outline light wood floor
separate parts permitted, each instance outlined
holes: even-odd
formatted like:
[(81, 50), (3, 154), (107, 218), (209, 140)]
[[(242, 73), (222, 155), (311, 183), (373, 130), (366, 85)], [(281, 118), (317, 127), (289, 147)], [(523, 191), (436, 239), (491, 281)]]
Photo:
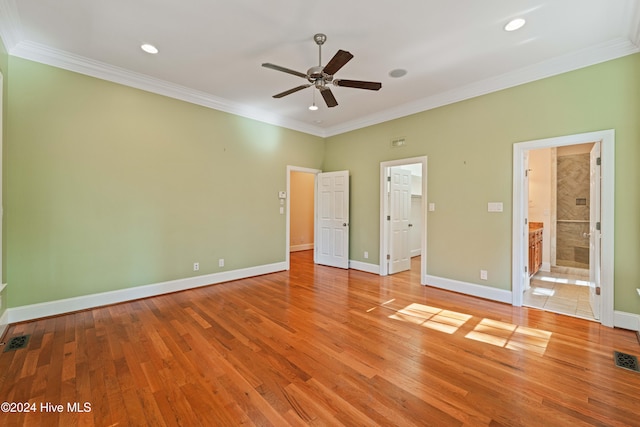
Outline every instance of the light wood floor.
[[(0, 401), (36, 403), (36, 413), (0, 413), (1, 426), (99, 426), (160, 425), (209, 426), (262, 425), (525, 426), (640, 426), (640, 374), (614, 366), (613, 350), (640, 355), (640, 347), (633, 332), (602, 327), (597, 323), (527, 308), (517, 308), (418, 285), (417, 271), (386, 277), (313, 265), (310, 252), (292, 253), (293, 270), (11, 326), (6, 338), (31, 333), (28, 348), (0, 353)], [(91, 412), (69, 413), (66, 404), (89, 402)], [(42, 413), (41, 404), (64, 404), (64, 413)]]

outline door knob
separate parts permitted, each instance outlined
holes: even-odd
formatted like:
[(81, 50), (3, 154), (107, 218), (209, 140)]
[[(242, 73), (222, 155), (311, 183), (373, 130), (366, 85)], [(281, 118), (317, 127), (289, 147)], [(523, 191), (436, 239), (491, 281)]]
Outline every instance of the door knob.
[(344, 227), (348, 226), (348, 223), (343, 223), (343, 226), (346, 226)]
[(587, 233), (585, 231), (582, 235), (583, 238), (588, 238), (590, 237), (590, 233)]
[(408, 224), (409, 227), (413, 227), (413, 224)]

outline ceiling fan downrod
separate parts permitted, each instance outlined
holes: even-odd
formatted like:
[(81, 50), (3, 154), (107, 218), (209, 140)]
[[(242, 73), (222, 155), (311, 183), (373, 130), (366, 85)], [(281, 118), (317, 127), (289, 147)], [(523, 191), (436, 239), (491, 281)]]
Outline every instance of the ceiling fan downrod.
[(319, 49), (319, 55), (318, 66), (322, 66), (321, 52), (321, 48), (324, 43), (325, 43), (327, 38), (325, 34), (321, 33), (316, 33), (313, 38), (316, 44), (318, 45)]

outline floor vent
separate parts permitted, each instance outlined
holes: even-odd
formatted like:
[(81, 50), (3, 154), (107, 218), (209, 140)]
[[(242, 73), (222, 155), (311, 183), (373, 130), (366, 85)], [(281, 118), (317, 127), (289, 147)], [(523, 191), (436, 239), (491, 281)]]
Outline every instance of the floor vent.
[(623, 353), (614, 350), (614, 357), (616, 365), (621, 368), (637, 372), (640, 372), (640, 368), (639, 366), (637, 357), (629, 354)]
[(25, 348), (29, 340), (30, 336), (31, 335), (25, 335), (21, 336), (13, 337), (13, 338), (9, 340), (4, 351), (5, 352), (11, 351), (23, 348)]

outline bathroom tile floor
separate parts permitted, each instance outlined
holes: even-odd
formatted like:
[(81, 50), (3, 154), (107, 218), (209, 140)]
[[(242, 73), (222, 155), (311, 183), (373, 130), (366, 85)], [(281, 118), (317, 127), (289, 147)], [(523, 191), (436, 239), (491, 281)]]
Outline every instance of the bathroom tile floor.
[(586, 319), (591, 320), (595, 320), (589, 301), (589, 281), (588, 277), (567, 274), (555, 272), (544, 272), (540, 271), (530, 279), (530, 288), (524, 294), (523, 304), (526, 306)]

